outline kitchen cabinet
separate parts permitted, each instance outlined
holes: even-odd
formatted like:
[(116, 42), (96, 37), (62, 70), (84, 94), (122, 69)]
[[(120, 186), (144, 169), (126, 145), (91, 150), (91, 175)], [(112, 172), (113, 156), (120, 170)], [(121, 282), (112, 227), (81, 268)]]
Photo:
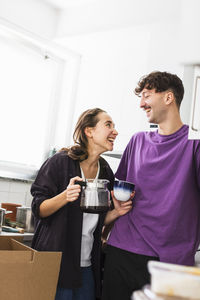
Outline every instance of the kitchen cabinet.
[(191, 111), (189, 127), (189, 139), (200, 139), (200, 66), (195, 66), (194, 69), (193, 83), (192, 100)]

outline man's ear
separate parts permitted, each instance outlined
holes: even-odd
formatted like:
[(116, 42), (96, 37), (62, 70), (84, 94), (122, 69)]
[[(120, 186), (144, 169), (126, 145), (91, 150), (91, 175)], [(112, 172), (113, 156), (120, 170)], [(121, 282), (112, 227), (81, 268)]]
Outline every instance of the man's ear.
[(87, 127), (84, 129), (85, 135), (89, 138), (93, 137), (92, 136), (92, 127)]
[(172, 91), (168, 91), (166, 94), (165, 103), (168, 105), (174, 102), (175, 102), (175, 98), (173, 92)]

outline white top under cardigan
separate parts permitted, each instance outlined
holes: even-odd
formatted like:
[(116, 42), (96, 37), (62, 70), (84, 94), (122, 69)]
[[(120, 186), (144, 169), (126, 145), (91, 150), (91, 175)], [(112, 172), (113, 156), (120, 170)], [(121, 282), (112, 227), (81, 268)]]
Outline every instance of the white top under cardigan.
[[(81, 261), (80, 263), (81, 267), (86, 267), (91, 266), (91, 253), (93, 245), (94, 238), (93, 234), (97, 226), (99, 215), (97, 214), (87, 213), (83, 213), (83, 221), (82, 232), (81, 251)], [(98, 161), (98, 168), (97, 173), (95, 179), (98, 179), (100, 170), (100, 165)], [(83, 179), (85, 180), (85, 178), (82, 168), (81, 170), (81, 174)]]

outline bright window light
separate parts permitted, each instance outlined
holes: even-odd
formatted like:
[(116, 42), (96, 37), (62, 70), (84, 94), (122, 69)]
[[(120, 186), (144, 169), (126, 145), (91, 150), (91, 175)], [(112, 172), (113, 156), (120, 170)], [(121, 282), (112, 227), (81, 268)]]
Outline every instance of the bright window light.
[(46, 138), (46, 130), (49, 110), (51, 102), (52, 90), (55, 84), (55, 77), (57, 69), (57, 64), (54, 60), (29, 49), (23, 45), (8, 43), (3, 38), (0, 42), (0, 81), (1, 85), (0, 92), (1, 105), (0, 112), (0, 138), (1, 142), (0, 153), (0, 160), (28, 165), (36, 166), (40, 165), (44, 153), (44, 145)]
[(0, 152), (0, 177), (4, 177), (20, 179), (34, 179), (38, 169), (54, 148), (59, 149), (65, 145), (68, 145), (71, 135), (71, 129), (74, 112), (74, 105), (81, 56), (67, 48), (61, 47), (54, 42), (42, 38), (0, 18), (0, 104), (0, 139), (1, 143)]

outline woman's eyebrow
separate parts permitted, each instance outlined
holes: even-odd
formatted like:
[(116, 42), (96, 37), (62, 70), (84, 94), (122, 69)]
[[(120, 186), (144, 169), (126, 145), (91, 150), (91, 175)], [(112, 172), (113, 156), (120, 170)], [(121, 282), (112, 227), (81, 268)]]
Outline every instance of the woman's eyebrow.
[(104, 122), (106, 123), (104, 124), (109, 124), (107, 123), (112, 124), (113, 124), (113, 127), (115, 127), (115, 125), (112, 121), (108, 120)]

